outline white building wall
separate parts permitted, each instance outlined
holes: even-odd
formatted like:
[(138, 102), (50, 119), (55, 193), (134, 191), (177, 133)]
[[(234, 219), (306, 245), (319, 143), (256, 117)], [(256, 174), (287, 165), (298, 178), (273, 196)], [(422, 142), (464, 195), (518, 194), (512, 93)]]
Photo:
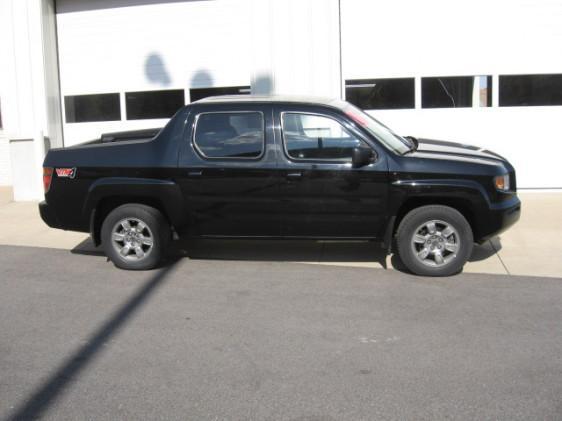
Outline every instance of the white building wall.
[[(59, 108), (58, 74), (55, 36), (54, 4), (53, 0), (0, 0), (0, 87), (0, 94), (3, 128), (0, 132), (0, 184), (10, 184), (18, 182), (12, 177), (17, 163), (6, 164), (10, 159), (8, 140), (13, 139), (39, 139), (41, 135), (46, 137), (52, 146), (62, 146), (62, 135)], [(33, 178), (34, 182), (25, 184), (34, 185), (34, 191), (24, 191), (22, 197), (39, 198), (42, 190), (40, 174), (43, 156), (33, 156), (33, 145), (31, 155), (25, 159), (33, 160), (32, 173), (26, 175)], [(15, 191), (15, 196), (19, 198), (19, 192)]]
[[(61, 96), (99, 93), (120, 92), (122, 107), (122, 121), (64, 124), (67, 146), (91, 139), (109, 131), (162, 126), (166, 119), (125, 121), (124, 92), (165, 89), (186, 89), (199, 87), (252, 85), (253, 91), (340, 96), (344, 79), (415, 77), (418, 94), (423, 76), (492, 75), (496, 83), (499, 74), (562, 73), (562, 24), (562, 3), (558, 0), (511, 0), (458, 2), (401, 0), (370, 2), (358, 0), (234, 0), (188, 1), (116, 0), (57, 0), (57, 16), (61, 86), (57, 87), (53, 0), (0, 0), (0, 73), (0, 96), (4, 129), (0, 131), (0, 184), (11, 183), (7, 159), (7, 138), (36, 138), (42, 131), (55, 147), (61, 144)], [(562, 172), (555, 171), (561, 151), (562, 107), (497, 107), (497, 85), (494, 89), (494, 108), (421, 109), (419, 96), (416, 109), (373, 111), (374, 115), (401, 133), (471, 143), (494, 150), (510, 159), (518, 169), (519, 187), (562, 187)]]
[[(562, 2), (555, 0), (473, 0), (469, 2), (398, 0), (378, 2), (369, 2), (358, 0), (342, 0), (342, 62), (344, 79), (415, 77), (419, 92), (420, 78), (424, 76), (457, 76), (546, 73), (562, 73), (562, 24)], [(562, 171), (558, 170), (562, 147), (562, 107), (497, 107), (497, 84), (494, 88), (494, 106), (490, 108), (438, 109), (420, 109), (419, 100), (416, 109), (375, 111), (370, 112), (401, 134), (465, 142), (491, 149), (509, 158), (517, 169), (519, 187), (562, 188)]]
[(3, 128), (0, 129), (0, 185), (12, 185), (12, 172), (9, 148), (9, 138), (15, 117), (14, 108), (15, 103), (14, 98), (13, 83), (10, 82), (14, 80), (14, 65), (10, 58), (13, 57), (13, 32), (12, 9), (12, 2), (7, 0), (0, 0), (0, 51), (3, 52), (0, 56), (0, 105), (2, 116)]
[(252, 92), (259, 94), (289, 94), (340, 97), (342, 85), (340, 66), (339, 0), (252, 0)]
[(8, 186), (12, 184), (12, 171), (10, 158), (9, 147), (9, 140), (2, 132), (0, 129), (0, 186)]

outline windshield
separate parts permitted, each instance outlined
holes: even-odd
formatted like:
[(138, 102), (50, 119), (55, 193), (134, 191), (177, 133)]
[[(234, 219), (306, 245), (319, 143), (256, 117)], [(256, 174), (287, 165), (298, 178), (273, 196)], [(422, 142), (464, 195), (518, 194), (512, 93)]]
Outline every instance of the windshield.
[(411, 147), (406, 140), (396, 134), (389, 128), (368, 114), (349, 103), (341, 101), (340, 106), (347, 116), (351, 118), (354, 122), (358, 124), (369, 132), (389, 149), (399, 154), (403, 154), (410, 151)]

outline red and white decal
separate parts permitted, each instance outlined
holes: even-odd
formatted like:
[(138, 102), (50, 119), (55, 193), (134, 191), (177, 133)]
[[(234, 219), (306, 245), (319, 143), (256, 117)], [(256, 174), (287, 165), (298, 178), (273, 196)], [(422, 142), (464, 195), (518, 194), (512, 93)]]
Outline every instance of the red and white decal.
[(70, 178), (72, 179), (75, 177), (76, 173), (76, 168), (56, 168), (56, 170), (55, 170), (58, 177)]

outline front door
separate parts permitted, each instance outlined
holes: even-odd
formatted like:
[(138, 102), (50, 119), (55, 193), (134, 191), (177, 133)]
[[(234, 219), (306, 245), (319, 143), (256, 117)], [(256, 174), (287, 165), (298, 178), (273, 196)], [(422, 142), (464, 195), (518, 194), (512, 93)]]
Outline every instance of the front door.
[(238, 237), (253, 236), (278, 236), (280, 232), (280, 225), (277, 164), (272, 146), (273, 140), (272, 117), (271, 107), (265, 105), (213, 104), (212, 111), (203, 105), (194, 106), (188, 118), (183, 150), (180, 157), (181, 186), (189, 213), (189, 233), (198, 236)]
[[(275, 111), (277, 137), (281, 152), (279, 162), (280, 176), (280, 194), (283, 212), (282, 235), (290, 237), (382, 238), (387, 219), (388, 174), (386, 156), (382, 148), (370, 141), (339, 114), (330, 112), (316, 113), (297, 107)], [(371, 147), (375, 154), (374, 163), (360, 168), (351, 168), (351, 151), (356, 147)]]

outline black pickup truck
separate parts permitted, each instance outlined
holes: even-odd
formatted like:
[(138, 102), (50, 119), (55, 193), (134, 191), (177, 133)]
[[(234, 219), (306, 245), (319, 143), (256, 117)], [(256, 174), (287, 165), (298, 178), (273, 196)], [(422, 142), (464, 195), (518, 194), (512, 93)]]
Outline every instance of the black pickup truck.
[(459, 272), (471, 254), (474, 242), (482, 242), (504, 230), (517, 221), (520, 215), (514, 169), (506, 159), (490, 151), (467, 145), (399, 136), (366, 113), (343, 101), (298, 97), (222, 96), (197, 101), (180, 109), (162, 130), (123, 134), (77, 146), (49, 151), (44, 162), (45, 201), (38, 205), (42, 218), (51, 227), (90, 233), (95, 245), (101, 244), (116, 266), (126, 269), (150, 269), (158, 264), (171, 239), (175, 237), (376, 240), (389, 252), (396, 251), (406, 266), (416, 274), (438, 276)]

